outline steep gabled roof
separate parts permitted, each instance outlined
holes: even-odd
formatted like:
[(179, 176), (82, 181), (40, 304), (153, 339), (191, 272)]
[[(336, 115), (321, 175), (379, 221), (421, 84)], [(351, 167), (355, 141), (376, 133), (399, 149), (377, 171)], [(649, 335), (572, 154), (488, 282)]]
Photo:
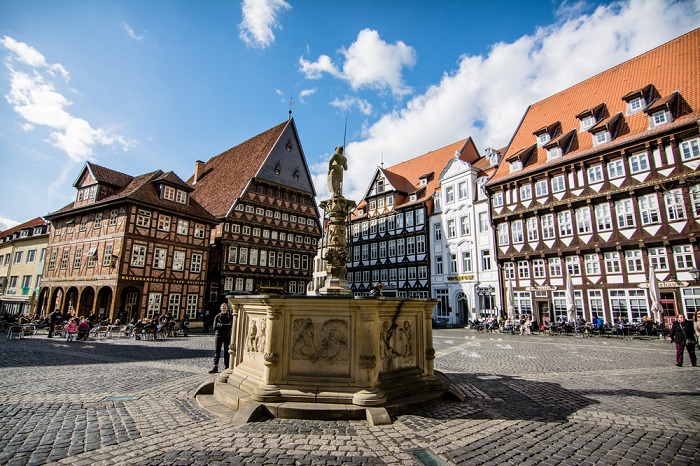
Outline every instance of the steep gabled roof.
[(234, 203), (243, 193), (250, 180), (256, 175), (287, 126), (293, 120), (288, 120), (208, 160), (200, 170), (196, 184), (194, 180), (194, 175), (188, 179), (187, 183), (194, 187), (193, 197), (206, 209), (217, 218), (223, 218), (227, 215)]
[[(605, 125), (620, 123), (621, 129), (612, 141), (605, 143), (605, 147), (612, 147), (696, 121), (700, 116), (700, 29), (695, 30), (549, 97), (528, 107), (502, 159), (506, 160), (536, 142), (533, 134), (553, 121), (560, 121), (564, 133), (574, 130), (578, 131), (576, 148), (563, 157), (548, 162), (545, 147), (538, 147), (523, 170), (510, 173), (509, 164), (501, 164), (489, 185), (524, 176), (553, 164), (585, 156), (598, 150), (593, 145), (591, 134)], [(627, 116), (626, 100), (641, 94), (648, 100), (652, 87), (659, 100), (650, 104), (656, 108), (674, 102), (676, 98), (683, 99), (685, 104), (673, 122), (650, 129), (648, 114), (643, 111)], [(602, 103), (607, 108), (606, 114), (610, 116), (587, 131), (579, 131), (580, 125), (578, 118), (602, 110)], [(679, 96), (671, 97), (677, 90)]]
[(130, 181), (120, 189), (103, 199), (97, 202), (76, 207), (74, 202), (48, 215), (49, 219), (74, 211), (79, 212), (86, 210), (93, 210), (100, 207), (122, 201), (131, 201), (149, 205), (189, 216), (193, 216), (216, 223), (216, 219), (209, 214), (205, 209), (190, 196), (189, 204), (181, 204), (177, 202), (162, 200), (156, 188), (162, 181), (166, 180), (171, 184), (182, 185), (184, 189), (192, 189), (185, 182), (172, 172), (164, 173), (161, 169), (135, 177), (130, 177)]
[(85, 166), (72, 186), (76, 187), (85, 170), (88, 170), (92, 175), (92, 176), (98, 183), (107, 184), (118, 188), (123, 187), (131, 181), (133, 177), (129, 175), (97, 165), (91, 162), (86, 162)]
[[(431, 172), (440, 173), (449, 161), (459, 153), (458, 159), (473, 163), (479, 159), (479, 155), (475, 145), (471, 138), (467, 138), (444, 147), (427, 153), (387, 168), (381, 169), (393, 187), (403, 195), (394, 200), (394, 208), (399, 208), (406, 205), (424, 202), (432, 197), (440, 180), (437, 176), (429, 177), (425, 185), (420, 185), (420, 177)], [(415, 201), (410, 201), (410, 197), (405, 194), (417, 194)], [(367, 202), (363, 199), (357, 207), (361, 207)], [(358, 209), (355, 209), (353, 216), (358, 215)]]

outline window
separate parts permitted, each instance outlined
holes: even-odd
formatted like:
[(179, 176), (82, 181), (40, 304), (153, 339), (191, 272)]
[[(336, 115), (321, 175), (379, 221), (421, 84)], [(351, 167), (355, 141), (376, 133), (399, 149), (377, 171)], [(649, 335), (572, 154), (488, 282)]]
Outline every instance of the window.
[(565, 190), (565, 180), (564, 176), (559, 176), (552, 178), (551, 182), (552, 188), (552, 192), (554, 193), (561, 192)]
[(547, 214), (542, 216), (540, 220), (541, 224), (542, 232), (543, 239), (551, 239), (555, 238), (554, 219), (554, 214)]
[(23, 255), (23, 251), (16, 251), (14, 257), (14, 264), (18, 264), (21, 263)]
[(369, 231), (371, 235), (375, 235), (377, 232), (377, 226), (376, 219), (374, 219), (370, 221), (370, 229)]
[(594, 126), (596, 122), (595, 116), (589, 115), (580, 119), (580, 131), (584, 131)]
[(621, 317), (629, 321), (640, 321), (649, 314), (646, 295), (646, 290), (640, 289), (611, 289), (609, 292), (612, 317), (615, 322)]
[(682, 142), (680, 146), (682, 160), (685, 161), (693, 159), (700, 157), (700, 139), (697, 138), (692, 140)]
[(456, 274), (457, 272), (457, 256), (454, 254), (450, 254), (450, 261), (449, 266), (451, 275), (452, 274)]
[(186, 313), (188, 319), (193, 319), (196, 317), (196, 313), (198, 305), (198, 294), (188, 294), (187, 297)]
[(388, 256), (391, 257), (395, 257), (396, 255), (396, 241), (394, 240), (389, 240), (388, 243)]
[(584, 262), (587, 275), (600, 275), (600, 267), (599, 258), (598, 254), (585, 254), (584, 257)]
[(532, 185), (528, 184), (527, 185), (521, 186), (520, 189), (520, 197), (521, 201), (528, 200), (532, 198)]
[(588, 181), (590, 184), (594, 183), (598, 183), (603, 181), (603, 173), (602, 166), (598, 165), (587, 168), (589, 169), (587, 171), (588, 177)]
[(184, 266), (185, 260), (186, 255), (184, 251), (176, 251), (178, 250), (174, 251), (172, 269), (174, 271), (182, 271), (184, 270)]
[(362, 247), (362, 259), (363, 261), (367, 261), (369, 258), (369, 246), (368, 244), (364, 244), (360, 247)]
[(301, 257), (301, 270), (308, 270), (309, 268), (309, 257), (310, 256), (304, 255), (302, 256)]
[(646, 225), (658, 223), (660, 222), (660, 218), (657, 198), (655, 193), (650, 195), (640, 196), (639, 199), (639, 206), (642, 225)]
[(676, 189), (668, 191), (664, 195), (664, 199), (666, 207), (668, 220), (673, 221), (683, 220), (686, 219), (686, 212), (681, 189)]
[(551, 138), (550, 134), (545, 132), (546, 133), (539, 134), (537, 137), (537, 144), (539, 148), (548, 142), (549, 142)]
[(386, 246), (386, 242), (380, 242), (379, 245), (379, 257), (382, 259), (386, 258), (387, 249)]
[(69, 252), (70, 252), (68, 248), (66, 248), (62, 251), (62, 255), (60, 269), (62, 270), (66, 270), (69, 257)]
[(540, 197), (545, 196), (548, 194), (548, 185), (547, 180), (540, 180), (535, 183), (535, 191), (536, 197)]
[(582, 208), (576, 209), (575, 214), (576, 215), (577, 229), (578, 234), (591, 233), (592, 229), (590, 211), (588, 207), (584, 207)]
[(377, 247), (377, 243), (371, 243), (370, 246), (370, 259), (375, 260), (377, 259), (377, 254), (378, 250)]
[(181, 294), (170, 294), (169, 297), (168, 308), (168, 312), (172, 314), (174, 318), (179, 318), (179, 314), (181, 299)]
[(146, 245), (134, 245), (132, 251), (131, 265), (135, 267), (144, 267), (146, 254)]
[(542, 259), (536, 259), (532, 261), (533, 267), (533, 274), (534, 278), (545, 278), (546, 274), (545, 273), (545, 261)]
[(494, 194), (493, 199), (493, 206), (495, 207), (499, 207), (503, 206), (503, 192), (499, 192)]
[(456, 231), (455, 220), (453, 219), (448, 219), (447, 222), (447, 237), (450, 238), (455, 238), (456, 236)]
[(300, 267), (300, 255), (298, 254), (293, 254), (292, 261), (292, 267), (294, 270), (298, 270)]
[(105, 246), (104, 255), (102, 263), (103, 268), (104, 267), (108, 267), (112, 265), (113, 244), (108, 242)]
[(173, 201), (175, 198), (175, 190), (173, 187), (167, 186), (163, 186), (162, 194), (163, 198), (163, 199)]
[(153, 268), (158, 269), (164, 269), (166, 265), (167, 249), (163, 248), (155, 248), (154, 252), (153, 261)]
[(446, 204), (448, 204), (453, 203), (455, 199), (454, 194), (454, 188), (453, 186), (449, 186), (445, 188), (445, 200)]
[(93, 229), (100, 229), (101, 227), (103, 216), (103, 214), (101, 213), (96, 213), (93, 225)]
[(597, 316), (604, 319), (604, 314), (603, 295), (602, 290), (588, 290), (588, 298), (589, 308), (592, 316)]
[(595, 206), (595, 213), (598, 231), (605, 231), (612, 230), (612, 221), (610, 208), (609, 204), (605, 203), (606, 204), (600, 204)]
[(504, 245), (508, 245), (509, 243), (509, 231), (508, 224), (509, 223), (505, 222), (504, 223), (500, 223), (497, 228), (498, 232), (498, 244), (502, 246)]
[(252, 230), (252, 235), (255, 237), (260, 237), (261, 235), (261, 229), (258, 227), (254, 227)]
[(403, 215), (400, 213), (395, 216), (396, 229), (399, 230), (403, 229)]
[(593, 135), (593, 140), (594, 146), (596, 146), (607, 142), (611, 140), (610, 134), (608, 131), (604, 130), (598, 132)]
[[(479, 232), (482, 233), (487, 232), (489, 229), (489, 225), (488, 216), (487, 212), (479, 212), (478, 216), (479, 218)], [(698, 186), (698, 199), (699, 197), (698, 205), (700, 206), (700, 186)], [(699, 208), (699, 213), (700, 211), (700, 207)]]
[(372, 211), (376, 210), (376, 200), (371, 200), (369, 203), (369, 210)]
[(386, 206), (393, 205), (393, 195), (388, 195), (386, 198)]
[(419, 236), (416, 236), (416, 250), (418, 254), (423, 254), (426, 252), (425, 243), (425, 236), (421, 235), (417, 235)]
[(449, 317), (451, 314), (451, 309), (449, 299), (449, 291), (445, 289), (435, 289), (435, 298), (439, 300), (436, 306), (436, 313), (437, 317)]
[(470, 235), (470, 216), (468, 213), (467, 215), (461, 216), (460, 219), (460, 236)]
[(462, 272), (472, 272), (472, 264), (471, 251), (463, 251), (462, 254)]
[(415, 246), (415, 237), (409, 237), (407, 238), (406, 239), (406, 244), (407, 254), (411, 255), (415, 254), (416, 249)]
[(528, 242), (537, 242), (539, 239), (538, 222), (537, 217), (532, 217), (527, 219), (526, 223)]
[(165, 215), (160, 214), (158, 220), (157, 229), (163, 231), (170, 231), (171, 217), (166, 215)]
[(565, 259), (568, 276), (580, 276), (581, 274), (580, 265), (580, 261), (578, 256), (569, 256)]
[(409, 211), (405, 213), (405, 222), (407, 227), (409, 227), (413, 226), (413, 221), (414, 215), (413, 211)]
[(205, 236), (205, 229), (204, 225), (198, 224), (196, 222), (194, 229), (194, 237), (197, 238), (204, 238)]
[(150, 225), (151, 217), (151, 213), (150, 211), (140, 210), (139, 208), (137, 215), (137, 220), (136, 222), (137, 226), (145, 227), (149, 227)]
[(690, 318), (690, 315), (694, 315), (695, 313), (700, 312), (700, 288), (696, 287), (681, 289), (683, 304), (687, 317)]
[(521, 316), (521, 317), (527, 315), (532, 316), (532, 305), (531, 296), (529, 292), (514, 292), (515, 303), (514, 304), (516, 315)]
[(505, 263), (504, 264), (504, 278), (510, 280), (515, 279), (515, 263), (513, 262), (507, 262)]
[(57, 257), (57, 250), (53, 249), (51, 252), (49, 260), (48, 269), (50, 271), (54, 270)]
[(648, 171), (649, 167), (648, 158), (646, 152), (637, 154), (630, 156), (629, 160), (630, 170), (632, 174), (644, 171)]
[(117, 224), (118, 215), (118, 211), (119, 210), (115, 209), (110, 212), (109, 226), (116, 226)]
[(397, 242), (397, 254), (400, 258), (401, 257), (405, 255), (405, 240), (403, 239), (398, 239)]
[(490, 250), (482, 250), (481, 253), (481, 258), (482, 270), (491, 270), (491, 254)]
[(529, 263), (526, 261), (519, 261), (518, 264), (518, 275), (519, 279), (529, 279), (530, 275), (529, 267)]
[(161, 293), (157, 293), (151, 292), (149, 295), (147, 313), (147, 318), (152, 318), (160, 314), (161, 301), (162, 297)]
[(202, 258), (203, 258), (202, 254), (198, 253), (193, 253), (191, 257), (191, 262), (190, 271), (194, 273), (200, 273), (202, 268)]
[(620, 257), (618, 252), (605, 252), (604, 255), (604, 261), (607, 274), (617, 274), (621, 273)]
[(511, 223), (511, 228), (513, 243), (523, 243), (524, 241), (523, 220), (516, 220)]
[(561, 236), (571, 236), (573, 233), (571, 214), (568, 210), (557, 213), (559, 227), (559, 231)]
[(615, 208), (617, 216), (617, 220), (618, 228), (629, 228), (635, 226), (634, 213), (633, 203), (631, 199), (623, 199), (625, 200), (615, 201)]
[(625, 258), (628, 272), (644, 272), (644, 268), (642, 258), (642, 254), (641, 250), (631, 250), (629, 251), (625, 251)]
[(22, 278), (21, 284), (21, 288), (29, 288), (31, 285), (32, 276), (30, 275), (24, 275)]
[(691, 245), (680, 245), (673, 247), (673, 252), (675, 264), (677, 270), (685, 270), (693, 268), (695, 266), (694, 255)]
[(415, 221), (416, 225), (423, 225), (424, 223), (424, 211), (421, 209), (419, 209), (415, 211)]
[(559, 147), (552, 147), (554, 148), (547, 149), (547, 159), (548, 161), (553, 160), (559, 158), (563, 155), (562, 149)]
[(560, 258), (556, 257), (557, 258), (551, 258), (548, 260), (549, 264), (549, 273), (550, 277), (561, 277), (562, 275), (562, 269), (561, 262)]
[(18, 276), (11, 276), (9, 280), (8, 287), (9, 288), (16, 288), (17, 286)]
[(177, 223), (177, 234), (186, 235), (188, 234), (189, 228), (189, 224), (187, 220), (179, 219)]
[[(399, 281), (405, 281), (406, 279), (406, 269), (404, 268), (399, 268), (398, 271), (398, 275)], [(367, 281), (369, 280), (364, 280)]]
[(655, 271), (669, 271), (667, 252), (666, 248), (661, 247), (659, 248), (648, 248), (649, 263), (650, 267), (653, 267)]
[(236, 278), (235, 283), (235, 287), (234, 289), (239, 291), (243, 291), (245, 286), (243, 278)]
[(619, 178), (625, 176), (624, 166), (623, 161), (621, 159), (608, 162), (607, 166), (608, 174), (608, 178), (611, 179)]
[(408, 280), (416, 280), (417, 275), (416, 272), (416, 267), (409, 267), (408, 270)]
[(642, 97), (637, 97), (633, 99), (632, 99), (627, 102), (627, 115), (631, 115), (640, 111), (643, 107), (645, 103)]
[(434, 225), (434, 235), (433, 233), (434, 242), (438, 242), (442, 240), (442, 228), (441, 223), (437, 223), (435, 224)]
[(458, 191), (459, 199), (465, 199), (468, 195), (467, 183), (465, 182), (460, 182), (458, 185)]

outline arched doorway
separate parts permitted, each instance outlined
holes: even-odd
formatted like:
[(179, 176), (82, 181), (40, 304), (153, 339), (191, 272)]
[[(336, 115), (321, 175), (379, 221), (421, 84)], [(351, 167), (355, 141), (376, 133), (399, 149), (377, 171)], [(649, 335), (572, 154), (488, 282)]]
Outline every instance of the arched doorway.
[(53, 290), (50, 300), (48, 304), (48, 312), (51, 312), (55, 310), (61, 312), (63, 304), (64, 297), (64, 293), (62, 288), (58, 287)]
[(50, 289), (46, 287), (41, 289), (38, 300), (37, 305), (36, 312), (41, 316), (47, 316), (50, 312)]
[(95, 295), (94, 289), (91, 287), (87, 287), (82, 291), (81, 295), (78, 313), (78, 315), (82, 315), (89, 316), (93, 311), (93, 307)]
[(101, 316), (103, 315), (108, 317), (111, 321), (113, 317), (110, 315), (112, 302), (112, 289), (109, 287), (104, 287), (99, 290), (97, 297), (97, 302), (96, 304), (97, 314)]
[(464, 292), (459, 292), (456, 297), (457, 307), (457, 323), (464, 324), (470, 320), (468, 298)]
[(128, 287), (123, 289), (121, 293), (120, 305), (118, 317), (121, 322), (131, 322), (132, 319), (139, 319), (139, 313), (140, 291), (137, 287)]
[(79, 295), (79, 291), (76, 287), (72, 287), (67, 290), (65, 300), (63, 304), (63, 311), (64, 315), (77, 315), (77, 307)]

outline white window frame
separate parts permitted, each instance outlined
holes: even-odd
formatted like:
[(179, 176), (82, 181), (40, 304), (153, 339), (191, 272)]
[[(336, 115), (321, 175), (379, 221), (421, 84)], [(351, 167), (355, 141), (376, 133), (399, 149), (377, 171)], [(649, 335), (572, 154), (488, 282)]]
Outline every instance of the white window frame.
[(565, 191), (566, 189), (566, 184), (564, 175), (561, 175), (551, 178), (552, 193), (556, 193)]
[(145, 267), (145, 262), (147, 247), (146, 245), (135, 244), (132, 249), (131, 266), (136, 267)]

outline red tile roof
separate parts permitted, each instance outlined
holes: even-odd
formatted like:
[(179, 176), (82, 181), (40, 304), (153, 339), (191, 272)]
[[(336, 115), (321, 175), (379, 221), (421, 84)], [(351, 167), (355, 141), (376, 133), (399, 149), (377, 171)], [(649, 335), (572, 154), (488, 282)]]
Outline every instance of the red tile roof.
[(258, 171), (287, 126), (293, 120), (288, 120), (208, 160), (199, 171), (198, 180), (194, 184), (194, 175), (188, 179), (187, 183), (195, 188), (192, 196), (206, 209), (217, 218), (221, 219), (227, 215), (234, 203), (243, 193), (250, 180), (255, 177)]
[[(410, 197), (398, 196), (394, 201), (394, 208), (425, 202), (432, 197), (440, 181), (436, 175), (429, 178), (426, 185), (420, 185), (420, 179), (423, 175), (431, 173), (440, 173), (445, 167), (451, 158), (459, 151), (459, 158), (470, 163), (474, 163), (480, 158), (475, 145), (471, 138), (467, 138), (444, 147), (427, 153), (387, 168), (379, 168), (392, 186), (402, 194), (418, 193), (416, 201), (410, 201)], [(363, 199), (357, 207), (361, 207), (367, 202)], [(353, 215), (357, 216), (358, 208)]]
[(48, 224), (42, 217), (38, 217), (20, 224), (6, 230), (0, 232), (0, 237), (3, 237), (11, 235), (15, 233), (18, 233), (25, 229), (30, 228), (34, 228), (38, 226), (44, 226)]
[[(94, 164), (90, 162), (86, 162), (86, 168), (88, 168), (99, 183), (108, 184), (117, 187), (122, 187), (129, 183), (133, 178), (132, 176)], [(76, 186), (79, 180), (76, 181), (73, 186)]]
[[(534, 104), (528, 108), (504, 155), (504, 160), (537, 142), (533, 133), (560, 120), (563, 133), (576, 129), (577, 144), (572, 151), (550, 163), (557, 164), (564, 160), (586, 155), (599, 150), (593, 147), (591, 134), (587, 131), (579, 132), (580, 123), (576, 116), (582, 116), (587, 109), (599, 109), (603, 102), (608, 110), (606, 116), (609, 123), (619, 111), (624, 121), (624, 132), (610, 142), (605, 143), (605, 147), (611, 147), (695, 121), (700, 117), (700, 28), (695, 30)], [(650, 129), (648, 115), (642, 111), (626, 117), (626, 103), (623, 99), (644, 91), (652, 83), (660, 99), (668, 99), (675, 91), (679, 91), (680, 97), (687, 103), (686, 112), (680, 115), (671, 123)], [(527, 165), (521, 170), (511, 174), (508, 162), (501, 165), (489, 185), (520, 177), (548, 166), (546, 148), (538, 147)]]

